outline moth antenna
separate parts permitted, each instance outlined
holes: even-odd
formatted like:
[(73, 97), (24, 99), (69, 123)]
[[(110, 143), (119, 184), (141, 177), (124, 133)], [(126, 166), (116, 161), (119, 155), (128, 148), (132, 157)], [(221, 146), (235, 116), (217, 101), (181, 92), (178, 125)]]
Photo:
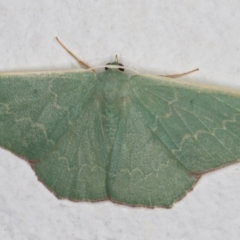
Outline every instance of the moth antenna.
[(159, 75), (159, 76), (172, 78), (176, 78), (184, 76), (190, 74), (199, 70), (198, 68), (195, 69), (184, 73), (169, 75)]
[[(58, 38), (57, 36), (56, 38), (57, 42), (72, 56), (79, 64), (85, 68), (90, 69), (91, 67), (87, 64), (81, 60), (68, 49)], [(95, 72), (92, 68), (91, 70), (94, 72)]]

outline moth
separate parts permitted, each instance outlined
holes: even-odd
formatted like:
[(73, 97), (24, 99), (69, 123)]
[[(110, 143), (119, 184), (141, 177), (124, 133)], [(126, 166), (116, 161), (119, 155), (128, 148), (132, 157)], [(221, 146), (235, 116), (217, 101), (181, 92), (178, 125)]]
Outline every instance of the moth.
[[(158, 206), (169, 208), (177, 201), (184, 197), (188, 191), (192, 189), (202, 174), (238, 161), (240, 157), (240, 91), (176, 80), (174, 74), (167, 77), (136, 74), (129, 74), (122, 71), (125, 67), (116, 60), (107, 65), (105, 71), (96, 73), (86, 64), (80, 60), (77, 61), (89, 69), (77, 70), (30, 73), (0, 73), (0, 146), (10, 151), (28, 162), (41, 182), (59, 198), (64, 198), (76, 201), (98, 201), (108, 199), (114, 202), (135, 206), (153, 207)], [(69, 53), (75, 57), (69, 50), (64, 47)]]

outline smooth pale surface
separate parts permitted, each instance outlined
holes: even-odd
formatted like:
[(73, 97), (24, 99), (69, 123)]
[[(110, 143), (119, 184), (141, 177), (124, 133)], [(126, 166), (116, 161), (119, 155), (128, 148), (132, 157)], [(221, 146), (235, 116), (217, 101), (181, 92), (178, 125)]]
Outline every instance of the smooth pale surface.
[(166, 78), (127, 74), (115, 69), (109, 69), (101, 73), (96, 74), (90, 71), (54, 73), (4, 74), (0, 75), (0, 145), (30, 162), (39, 179), (60, 198), (65, 198), (77, 201), (85, 200), (90, 201), (99, 201), (107, 199), (124, 204), (135, 206), (155, 207), (156, 206), (171, 207), (174, 202), (182, 198), (187, 191), (191, 190), (202, 173), (213, 170), (236, 161), (240, 158), (240, 92), (176, 81)]
[[(67, 69), (79, 68), (78, 64), (54, 41), (56, 35), (76, 54), (92, 66), (102, 65), (112, 60), (117, 53), (125, 65), (143, 73), (166, 74), (179, 73), (199, 67), (200, 72), (187, 76), (189, 80), (213, 83), (240, 89), (239, 70), (240, 55), (238, 49), (240, 45), (239, 12), (239, 1), (183, 1), (107, 1), (103, 0), (77, 1), (29, 1), (1, 0), (0, 26), (1, 30), (0, 41), (0, 72)], [(48, 238), (57, 239), (167, 239), (239, 239), (239, 214), (240, 210), (239, 199), (239, 163), (204, 175), (192, 192), (170, 209), (155, 208), (155, 209), (133, 208), (112, 203), (108, 201), (96, 203), (76, 203), (64, 200), (60, 201), (38, 181), (29, 164), (5, 150), (0, 150), (0, 175), (1, 219), (0, 230), (5, 239), (44, 239)]]

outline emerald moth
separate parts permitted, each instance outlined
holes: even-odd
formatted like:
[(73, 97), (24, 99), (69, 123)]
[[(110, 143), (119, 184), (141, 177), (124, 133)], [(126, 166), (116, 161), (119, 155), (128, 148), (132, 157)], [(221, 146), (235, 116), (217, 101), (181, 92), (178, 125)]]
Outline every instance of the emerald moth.
[(184, 197), (188, 191), (192, 189), (202, 174), (235, 162), (240, 158), (240, 92), (212, 86), (186, 82), (167, 77), (136, 74), (129, 74), (120, 70), (124, 68), (117, 60), (108, 65), (106, 71), (96, 73), (91, 70), (76, 70), (34, 73), (0, 73), (0, 145), (28, 162), (41, 182), (58, 197), (78, 201), (99, 201), (108, 199), (115, 202), (133, 206), (155, 207), (160, 206), (169, 208), (177, 201)]

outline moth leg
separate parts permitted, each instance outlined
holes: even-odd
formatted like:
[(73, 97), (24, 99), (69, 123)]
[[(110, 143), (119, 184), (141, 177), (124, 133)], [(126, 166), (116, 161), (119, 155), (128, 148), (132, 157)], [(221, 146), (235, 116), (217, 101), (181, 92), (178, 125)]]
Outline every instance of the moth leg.
[(160, 75), (158, 76), (173, 78), (178, 78), (189, 74), (199, 70), (197, 67), (196, 69), (183, 73), (179, 74), (167, 75)]
[[(91, 67), (87, 64), (81, 60), (70, 51), (58, 38), (57, 36), (56, 39), (61, 46), (76, 60), (79, 64), (85, 68), (90, 69)], [(92, 70), (92, 71), (96, 72), (93, 70)]]

